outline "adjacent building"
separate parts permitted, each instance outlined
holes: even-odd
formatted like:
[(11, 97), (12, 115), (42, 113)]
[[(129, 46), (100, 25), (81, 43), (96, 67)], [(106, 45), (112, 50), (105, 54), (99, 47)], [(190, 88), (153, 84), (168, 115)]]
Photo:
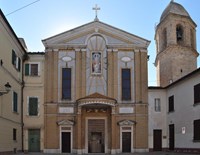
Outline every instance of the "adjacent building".
[(155, 36), (157, 48), (156, 62), (158, 87), (149, 87), (149, 146), (150, 150), (158, 151), (165, 150), (188, 152), (193, 152), (200, 153), (200, 86), (200, 68), (197, 69), (197, 61), (198, 53), (196, 47), (196, 25), (184, 7), (177, 3), (171, 1), (162, 14), (159, 23), (156, 28), (156, 32)]
[(0, 152), (6, 153), (9, 152), (14, 152), (22, 150), (22, 129), (23, 99), (22, 97), (24, 85), (23, 78), (23, 62), (26, 57), (26, 46), (24, 40), (18, 38), (2, 12), (0, 9), (0, 68), (0, 125)]
[(194, 71), (175, 82), (171, 84), (166, 87), (149, 87), (149, 94), (148, 92), (149, 98), (149, 147), (150, 151), (162, 151), (167, 150), (180, 152), (199, 153), (200, 151), (200, 142), (199, 144), (200, 136), (199, 132), (200, 130), (200, 67)]
[(24, 84), (23, 103), (23, 122), (24, 124), (23, 129), (23, 133), (24, 151), (27, 152), (42, 152), (44, 148), (44, 60), (45, 62), (44, 56), (44, 52), (36, 52), (32, 53), (28, 53), (28, 58), (24, 63), (24, 80), (25, 86)]

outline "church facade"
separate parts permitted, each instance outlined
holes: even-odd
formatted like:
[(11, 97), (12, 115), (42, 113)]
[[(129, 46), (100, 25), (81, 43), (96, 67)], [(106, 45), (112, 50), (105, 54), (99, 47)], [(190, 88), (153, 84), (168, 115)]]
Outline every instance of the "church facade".
[(44, 101), (44, 124), (45, 128), (44, 135), (44, 152), (59, 153), (67, 152), (68, 153), (109, 153), (113, 154), (123, 152), (148, 151), (148, 108), (147, 65), (147, 48), (150, 42), (147, 40), (101, 22), (97, 18), (92, 22), (71, 30), (43, 40), (45, 48), (45, 79), (44, 90), (45, 94)]
[[(0, 154), (23, 152), (66, 153), (78, 154), (97, 153), (113, 154), (155, 151), (191, 152), (200, 154), (200, 68), (197, 68), (197, 57), (199, 56), (196, 45), (196, 30), (197, 26), (183, 6), (175, 2), (171, 1), (162, 14), (159, 23), (156, 27), (155, 37), (157, 50), (155, 64), (157, 71), (157, 86), (148, 86), (147, 66), (148, 58), (148, 48), (150, 41), (99, 21), (97, 15), (94, 21), (46, 39), (42, 40), (46, 52), (28, 53), (24, 40), (17, 37), (2, 12), (0, 10), (0, 26), (1, 30), (0, 53), (0, 89), (0, 132), (4, 134), (0, 141)], [(11, 91), (4, 90), (4, 85), (9, 83)]]

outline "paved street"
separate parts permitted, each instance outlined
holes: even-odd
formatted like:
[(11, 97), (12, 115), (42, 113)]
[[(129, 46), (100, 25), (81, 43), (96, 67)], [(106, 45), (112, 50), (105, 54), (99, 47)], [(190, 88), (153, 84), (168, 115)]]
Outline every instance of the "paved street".
[[(195, 154), (185, 153), (181, 153), (167, 152), (150, 152), (146, 153), (124, 153), (121, 155), (193, 155)], [(21, 153), (17, 153), (17, 155), (61, 155), (59, 154), (52, 154), (38, 153), (25, 153), (27, 154)], [(87, 154), (90, 155), (104, 155), (103, 153), (101, 154), (102, 153), (98, 154), (99, 153), (95, 154)], [(66, 155), (64, 154), (68, 155), (66, 154), (68, 153), (62, 153), (62, 154), (63, 155)], [(70, 154), (73, 155), (77, 155), (75, 154)], [(104, 154), (107, 155), (109, 154)]]

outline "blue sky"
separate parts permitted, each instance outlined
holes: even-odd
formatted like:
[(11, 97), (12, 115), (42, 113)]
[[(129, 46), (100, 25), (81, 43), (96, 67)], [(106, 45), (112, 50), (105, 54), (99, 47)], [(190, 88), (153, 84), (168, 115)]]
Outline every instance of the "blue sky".
[[(164, 10), (170, 2), (170, 0), (0, 0), (0, 7), (18, 37), (23, 37), (25, 40), (30, 52), (44, 51), (44, 47), (41, 40), (63, 32), (82, 25), (87, 23), (93, 21), (95, 17), (95, 12), (91, 9), (97, 4), (101, 9), (98, 13), (99, 20), (103, 22), (128, 32), (146, 39), (152, 41), (148, 49), (150, 57), (148, 64), (149, 80), (149, 85), (156, 85), (156, 72), (155, 68), (153, 64), (155, 59), (156, 48), (154, 39), (155, 31), (155, 25), (158, 24), (161, 15)], [(188, 12), (197, 25), (200, 26), (200, 0), (174, 0), (183, 6)], [(200, 31), (197, 26), (197, 52), (200, 48)], [(198, 68), (200, 65), (200, 58), (198, 58)], [(16, 10), (19, 10), (13, 13), (11, 13)], [(26, 5), (30, 6), (24, 7)], [(22, 9), (19, 8), (25, 7)], [(28, 5), (32, 3), (32, 5)]]

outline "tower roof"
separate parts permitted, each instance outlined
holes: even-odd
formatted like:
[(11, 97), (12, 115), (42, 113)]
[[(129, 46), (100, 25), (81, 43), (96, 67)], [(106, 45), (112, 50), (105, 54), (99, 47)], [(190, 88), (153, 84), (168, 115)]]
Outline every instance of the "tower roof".
[(187, 12), (183, 6), (173, 1), (171, 1), (167, 7), (166, 7), (161, 16), (160, 21), (160, 22), (166, 17), (167, 17), (168, 14), (174, 14), (184, 16), (190, 17), (189, 13)]

